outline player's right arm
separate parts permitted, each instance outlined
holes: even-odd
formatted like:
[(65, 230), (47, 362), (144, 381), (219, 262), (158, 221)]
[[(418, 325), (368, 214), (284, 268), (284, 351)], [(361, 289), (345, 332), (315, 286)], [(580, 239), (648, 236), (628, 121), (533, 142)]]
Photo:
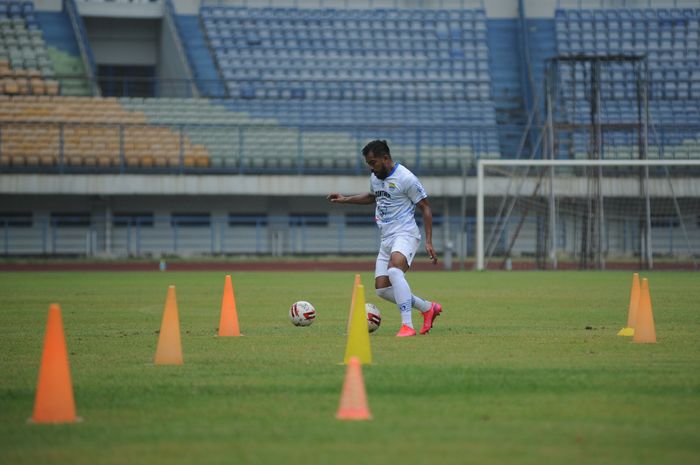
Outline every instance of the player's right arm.
[(375, 196), (368, 192), (366, 193), (346, 196), (342, 194), (338, 193), (332, 193), (327, 196), (327, 199), (332, 203), (362, 204), (361, 205), (371, 204), (375, 202)]

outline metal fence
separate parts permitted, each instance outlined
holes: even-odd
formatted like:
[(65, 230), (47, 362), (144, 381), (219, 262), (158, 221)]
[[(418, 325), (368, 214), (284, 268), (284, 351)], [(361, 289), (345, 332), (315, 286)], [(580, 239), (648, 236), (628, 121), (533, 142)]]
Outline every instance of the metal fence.
[[(286, 174), (367, 174), (367, 169), (360, 154), (365, 142), (379, 137), (388, 140), (395, 157), (418, 174), (460, 175), (463, 163), (472, 168), (478, 158), (500, 158), (501, 149), (494, 126), (477, 124), (457, 126), (389, 125), (385, 126), (308, 124), (292, 128), (269, 124), (225, 124), (214, 122), (178, 123), (176, 114), (166, 122), (149, 124), (31, 121), (0, 123), (0, 172), (91, 173), (103, 173)], [(196, 158), (190, 155), (195, 144), (207, 149)], [(100, 135), (82, 135), (86, 130)], [(514, 135), (520, 131), (513, 128)]]
[[(216, 256), (244, 255), (273, 257), (315, 255), (374, 255), (378, 251), (379, 235), (370, 215), (331, 216), (323, 214), (309, 216), (213, 215), (203, 214), (194, 216), (137, 214), (129, 215), (115, 215), (108, 219), (87, 214), (78, 216), (54, 215), (26, 215), (0, 216), (0, 254), (6, 257), (37, 256), (111, 257)], [(460, 263), (475, 258), (476, 218), (435, 216), (432, 241), (444, 264)], [(501, 257), (513, 232), (520, 230), (520, 238), (511, 254), (515, 266), (537, 267), (536, 256), (542, 240), (544, 217), (531, 217), (521, 226), (515, 218), (502, 229), (495, 252), (495, 257)], [(696, 260), (690, 256), (677, 222), (670, 214), (666, 220), (657, 219), (652, 230), (655, 256), (678, 263), (693, 264)], [(606, 239), (606, 254), (611, 260), (633, 265), (640, 254), (642, 245), (638, 239), (636, 221), (615, 225), (624, 234)], [(574, 245), (567, 231), (575, 226), (562, 219), (558, 226), (558, 245), (561, 250), (571, 249)], [(692, 229), (692, 240), (696, 251), (700, 242), (700, 229)], [(511, 260), (494, 259), (493, 267), (511, 267)], [(486, 228), (494, 224), (495, 218), (485, 218)]]

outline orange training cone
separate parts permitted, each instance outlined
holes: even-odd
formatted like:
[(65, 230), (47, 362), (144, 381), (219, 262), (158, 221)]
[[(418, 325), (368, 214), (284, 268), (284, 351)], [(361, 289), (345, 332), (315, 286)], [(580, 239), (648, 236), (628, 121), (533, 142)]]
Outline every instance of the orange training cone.
[(73, 392), (60, 306), (56, 304), (50, 305), (40, 369), (33, 414), (31, 421), (38, 423), (68, 423), (77, 421)]
[(634, 327), (635, 329), (633, 342), (638, 343), (656, 343), (656, 337), (654, 321), (649, 289), (648, 281), (647, 277), (642, 279), (641, 288), (640, 299), (636, 322)]
[(618, 333), (618, 336), (634, 336), (634, 326), (636, 322), (639, 303), (640, 295), (639, 273), (633, 273), (633, 278), (628, 309), (628, 318), (626, 327), (621, 329)]
[(357, 287), (361, 282), (360, 275), (355, 273), (355, 276), (352, 293), (350, 309), (349, 310), (349, 314), (346, 327), (346, 333), (348, 333), (350, 329), (350, 325), (352, 320), (353, 311), (355, 304), (356, 293)]
[(337, 419), (346, 420), (368, 420), (372, 418), (367, 402), (365, 387), (362, 374), (360, 361), (358, 357), (352, 357), (348, 365), (345, 378), (339, 406), (336, 416)]
[(240, 331), (237, 313), (235, 297), (231, 277), (232, 276), (226, 274), (224, 290), (221, 307), (221, 311), (218, 335), (221, 336), (241, 336)]
[(163, 315), (155, 360), (155, 364), (160, 365), (183, 365), (178, 311), (175, 286), (171, 284), (168, 289)]

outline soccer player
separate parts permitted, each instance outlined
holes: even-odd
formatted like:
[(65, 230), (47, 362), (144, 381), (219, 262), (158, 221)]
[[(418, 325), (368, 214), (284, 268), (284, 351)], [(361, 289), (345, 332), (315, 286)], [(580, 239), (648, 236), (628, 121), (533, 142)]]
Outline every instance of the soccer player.
[(337, 193), (331, 193), (326, 197), (331, 203), (368, 204), (376, 203), (375, 220), (380, 230), (381, 242), (375, 269), (375, 287), (377, 295), (386, 300), (396, 304), (401, 314), (402, 325), (396, 336), (403, 337), (417, 335), (412, 322), (411, 307), (415, 308), (423, 314), (423, 324), (419, 332), (426, 335), (432, 327), (435, 319), (443, 310), (438, 302), (430, 302), (412, 294), (405, 275), (412, 262), (421, 240), (421, 236), (414, 215), (416, 205), (422, 210), (425, 233), (425, 249), (433, 264), (437, 264), (437, 256), (432, 244), (432, 214), (425, 190), (416, 176), (405, 167), (393, 161), (386, 141), (374, 140), (363, 147), (362, 154), (371, 170), (370, 181), (370, 192), (348, 196)]

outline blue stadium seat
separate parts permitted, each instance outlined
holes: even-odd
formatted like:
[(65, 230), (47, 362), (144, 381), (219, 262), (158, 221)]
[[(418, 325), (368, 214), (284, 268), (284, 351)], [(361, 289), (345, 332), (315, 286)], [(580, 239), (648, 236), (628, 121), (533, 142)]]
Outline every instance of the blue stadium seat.
[[(496, 125), (495, 111), (491, 91), (485, 14), (483, 10), (377, 9), (315, 9), (202, 6), (200, 11), (204, 31), (231, 98), (226, 105), (254, 116), (275, 118), (282, 125), (350, 125), (365, 124), (383, 127), (399, 125), (422, 125), (426, 140), (432, 141), (449, 153), (464, 144), (469, 145), (468, 153), (499, 153), (495, 129), (489, 134), (457, 136), (445, 129), (461, 123)], [(381, 62), (383, 66), (366, 68), (360, 65), (369, 60)], [(411, 129), (395, 138), (409, 139), (416, 129)], [(418, 161), (419, 155), (414, 152), (411, 159)]]

